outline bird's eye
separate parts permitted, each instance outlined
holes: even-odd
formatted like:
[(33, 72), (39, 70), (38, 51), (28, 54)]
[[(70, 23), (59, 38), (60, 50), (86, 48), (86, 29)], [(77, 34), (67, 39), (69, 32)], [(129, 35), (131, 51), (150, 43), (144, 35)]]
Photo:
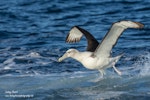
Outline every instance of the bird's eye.
[(72, 52), (67, 52), (70, 54)]

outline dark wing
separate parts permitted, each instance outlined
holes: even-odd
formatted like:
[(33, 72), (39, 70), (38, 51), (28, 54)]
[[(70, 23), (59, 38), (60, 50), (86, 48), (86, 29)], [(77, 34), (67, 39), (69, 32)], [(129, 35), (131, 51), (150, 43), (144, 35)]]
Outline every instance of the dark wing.
[(66, 38), (66, 42), (71, 43), (79, 42), (82, 36), (85, 35), (85, 38), (86, 36), (88, 46), (87, 47), (87, 51), (89, 51), (94, 52), (97, 47), (99, 44), (97, 40), (87, 31), (83, 29), (78, 26), (74, 26), (70, 31)]
[(125, 29), (130, 28), (143, 28), (144, 25), (140, 23), (136, 22), (128, 21), (122, 21), (114, 23), (109, 31), (105, 36), (102, 41), (99, 45), (95, 51), (92, 56), (102, 57), (106, 58), (104, 57), (110, 57), (110, 53), (113, 47), (113, 45), (114, 47), (118, 39)]

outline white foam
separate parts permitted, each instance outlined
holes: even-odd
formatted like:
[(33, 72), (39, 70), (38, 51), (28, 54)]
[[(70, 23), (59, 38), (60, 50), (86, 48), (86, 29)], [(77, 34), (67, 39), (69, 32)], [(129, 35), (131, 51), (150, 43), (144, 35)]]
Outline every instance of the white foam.
[(149, 53), (142, 59), (141, 63), (142, 62), (139, 67), (140, 67), (140, 71), (139, 75), (144, 76), (149, 76), (150, 74), (150, 53)]
[[(27, 65), (25, 64), (16, 64), (15, 59), (20, 59), (21, 60), (26, 59), (24, 60), (28, 59), (26, 60), (30, 59), (28, 60), (33, 59), (39, 59), (43, 58), (46, 59), (44, 57), (40, 56), (40, 54), (36, 52), (32, 52), (27, 55), (23, 55), (15, 56), (17, 55), (12, 55), (12, 57), (7, 58), (4, 62), (0, 64), (1, 69), (3, 70), (4, 68), (4, 70), (15, 69), (20, 69), (25, 67)], [(39, 64), (39, 63), (44, 65), (48, 63), (44, 62), (46, 60), (42, 61), (44, 60), (41, 61), (41, 60), (40, 60), (36, 62), (35, 60), (35, 64)]]
[(29, 57), (33, 57), (38, 58), (36, 57), (41, 57), (39, 53), (35, 52), (31, 52), (31, 53), (26, 56)]
[(10, 58), (6, 60), (3, 62), (4, 63), (0, 65), (3, 67), (3, 69), (8, 70), (13, 68), (11, 67), (15, 65), (14, 58)]
[(5, 66), (6, 67), (2, 68), (6, 70), (11, 69), (10, 66)]
[(14, 58), (11, 58), (6, 60), (2, 63), (5, 64), (9, 64), (13, 62)]
[(145, 53), (147, 54), (140, 55), (136, 61), (134, 62), (133, 63), (131, 66), (124, 66), (122, 69), (123, 74), (129, 76), (149, 76), (150, 75), (149, 71), (150, 73), (150, 53)]

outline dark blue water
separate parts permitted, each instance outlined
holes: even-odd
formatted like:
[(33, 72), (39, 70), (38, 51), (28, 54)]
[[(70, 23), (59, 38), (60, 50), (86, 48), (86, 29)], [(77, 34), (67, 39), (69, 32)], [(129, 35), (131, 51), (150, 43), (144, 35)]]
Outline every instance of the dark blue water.
[[(150, 32), (149, 34), (150, 26), (150, 0), (86, 0), (75, 0), (77, 1), (67, 0), (64, 1), (60, 0), (1, 0), (0, 5), (0, 99), (3, 100), (111, 100), (146, 100), (150, 99)], [(84, 51), (86, 47), (86, 41), (84, 37), (79, 43), (73, 44), (65, 44), (65, 38), (72, 26), (77, 25), (89, 31), (100, 41), (113, 23), (121, 20), (129, 20), (141, 22), (145, 25), (144, 29), (127, 29), (120, 38), (117, 44), (113, 50), (113, 54), (114, 56), (124, 52), (124, 55), (117, 64), (118, 69), (122, 71), (123, 75), (119, 76), (111, 69), (107, 69), (107, 74), (102, 80), (96, 80), (100, 77), (99, 72), (86, 69), (79, 63), (71, 59), (68, 59), (59, 64), (57, 60), (68, 48), (75, 48), (81, 51)]]

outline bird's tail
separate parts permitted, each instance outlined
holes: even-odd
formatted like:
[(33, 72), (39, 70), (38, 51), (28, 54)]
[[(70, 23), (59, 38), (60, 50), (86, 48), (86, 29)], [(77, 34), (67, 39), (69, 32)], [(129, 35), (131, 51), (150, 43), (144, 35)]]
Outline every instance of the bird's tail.
[(117, 63), (120, 58), (125, 54), (123, 53), (121, 53), (121, 54), (114, 58), (114, 62)]

